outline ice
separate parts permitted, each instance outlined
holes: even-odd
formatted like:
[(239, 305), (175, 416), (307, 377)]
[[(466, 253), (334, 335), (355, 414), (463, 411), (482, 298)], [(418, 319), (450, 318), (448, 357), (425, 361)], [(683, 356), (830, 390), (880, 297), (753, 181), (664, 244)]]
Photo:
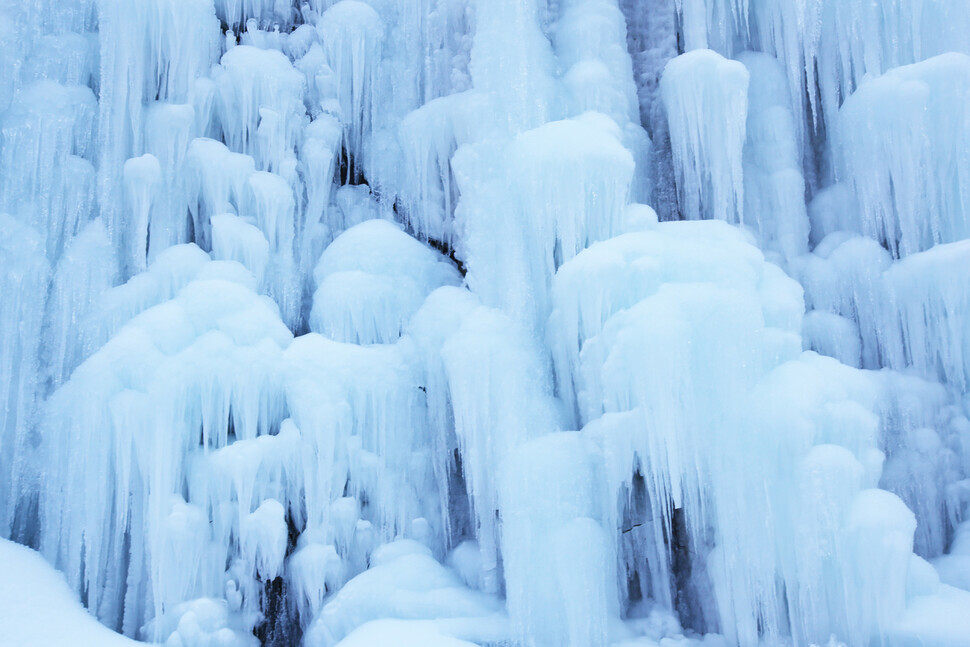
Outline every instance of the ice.
[(296, 603), (301, 620), (306, 624), (320, 612), (327, 594), (337, 590), (343, 585), (344, 565), (334, 546), (317, 543), (309, 543), (299, 548), (287, 561), (288, 579), (296, 590)]
[[(854, 583), (861, 588), (851, 599), (849, 610), (862, 633), (847, 636), (855, 642), (892, 624), (905, 606), (905, 582), (908, 562), (911, 558), (912, 536), (916, 527), (915, 517), (897, 497), (884, 491), (872, 489), (861, 492), (856, 496), (849, 514), (847, 533), (849, 555), (854, 559), (853, 566), (856, 570)], [(871, 594), (877, 591), (881, 592), (878, 597)]]
[[(502, 208), (482, 213), (462, 200), (456, 217), (463, 232), (463, 245), (467, 247), (468, 285), (490, 305), (498, 306), (528, 321), (537, 331), (549, 312), (548, 286), (556, 269), (590, 244), (620, 233), (635, 168), (632, 155), (620, 142), (620, 134), (614, 122), (598, 113), (585, 113), (576, 118), (551, 122), (517, 136), (503, 156), (503, 166), (487, 184), (473, 179), (494, 172), (495, 160), (489, 151), (467, 148), (459, 150), (452, 162), (462, 195), (484, 199), (485, 194), (502, 201)], [(497, 228), (525, 218), (535, 219), (536, 227), (501, 241), (491, 234)], [(517, 276), (529, 276), (529, 283), (524, 285)], [(545, 173), (546, 168), (555, 168), (555, 174)]]
[(129, 251), (125, 260), (132, 274), (145, 271), (147, 264), (150, 218), (153, 201), (161, 183), (161, 167), (157, 158), (150, 154), (146, 154), (140, 157), (128, 159), (124, 166), (126, 205), (130, 211), (133, 224), (130, 229), (126, 246)]
[(288, 12), (284, 10), (284, 5), (274, 0), (216, 0), (214, 4), (218, 15), (223, 22), (227, 23), (230, 28), (237, 29), (251, 20), (255, 21), (257, 26), (265, 26), (277, 21), (286, 23), (291, 17)]
[(288, 532), (283, 505), (273, 499), (267, 499), (254, 511), (240, 521), (240, 532), (242, 539), (242, 552), (248, 563), (255, 565), (255, 573), (263, 580), (272, 580), (281, 572), (287, 546), (287, 536)]
[[(472, 294), (452, 287), (444, 287), (432, 293), (412, 321), (409, 333), (426, 357), (424, 368), (429, 421), (434, 441), (432, 446), (435, 472), (448, 488), (442, 488), (443, 503), (465, 493), (452, 490), (456, 486), (466, 491), (472, 520), (453, 514), (448, 528), (451, 533), (462, 531), (462, 523), (471, 523), (478, 541), (481, 585), (486, 591), (495, 591), (500, 587), (499, 530), (496, 513), (500, 506), (498, 485), (490, 477), (515, 447), (528, 438), (540, 436), (559, 428), (559, 413), (552, 397), (551, 377), (533, 341), (522, 327), (497, 310), (482, 306)], [(457, 483), (447, 476), (460, 468)]]
[(872, 368), (880, 367), (880, 355), (884, 355), (888, 329), (885, 314), (886, 295), (883, 285), (883, 273), (891, 265), (891, 256), (884, 248), (871, 239), (844, 232), (836, 232), (823, 239), (811, 254), (794, 259), (791, 263), (791, 272), (805, 286), (806, 304), (812, 311), (838, 315), (850, 319), (858, 329), (857, 334), (861, 343), (861, 367)]
[(392, 642), (400, 647), (469, 647), (476, 644), (445, 635), (429, 623), (423, 624), (398, 620), (380, 620), (366, 623), (338, 643), (343, 647), (366, 647), (377, 644), (387, 644)]
[(435, 561), (426, 548), (410, 540), (402, 540), (383, 547), (374, 553), (370, 569), (347, 583), (325, 606), (307, 632), (304, 641), (310, 647), (328, 647), (338, 644), (361, 625), (382, 618), (416, 619), (461, 618), (490, 616), (498, 610), (494, 600), (484, 594), (466, 589), (454, 574)]
[(775, 60), (763, 53), (742, 53), (739, 58), (749, 72), (748, 111), (743, 159), (745, 224), (756, 230), (762, 247), (781, 253), (784, 258), (790, 259), (806, 251), (809, 234), (809, 226), (804, 199), (805, 187), (801, 172), (794, 120), (783, 69)]
[(270, 256), (270, 245), (262, 231), (255, 225), (234, 214), (226, 213), (211, 217), (213, 258), (217, 260), (229, 260), (238, 262), (251, 272), (258, 283), (262, 282)]
[[(915, 63), (945, 52), (970, 52), (965, 29), (968, 18), (961, 4), (954, 0), (941, 0), (930, 3), (911, 0), (848, 1), (816, 0), (795, 3), (772, 0), (737, 2), (733, 0), (684, 0), (677, 3), (686, 51), (709, 47), (728, 57), (746, 49), (760, 50), (778, 58), (784, 65), (797, 122), (801, 123), (797, 137), (799, 148), (804, 150), (812, 145), (811, 138), (835, 123), (840, 106), (866, 78), (879, 76), (898, 66)], [(838, 138), (832, 138), (827, 145), (836, 153), (839, 149)]]
[[(281, 323), (275, 305), (252, 292), (252, 286), (217, 277), (234, 275), (220, 270), (218, 261), (201, 266), (211, 272), (182, 288), (172, 300), (145, 310), (123, 326), (111, 341), (84, 362), (52, 397), (52, 402), (84, 402), (84, 413), (65, 420), (57, 407), (50, 406), (43, 438), (66, 425), (79, 447), (88, 447), (89, 463), (77, 464), (69, 447), (48, 446), (47, 462), (58, 466), (57, 477), (48, 478), (42, 511), (45, 531), (41, 544), (46, 556), (66, 570), (69, 580), (77, 584), (80, 577), (95, 594), (88, 602), (104, 618), (121, 627), (124, 589), (114, 578), (125, 577), (124, 573), (95, 566), (108, 555), (95, 551), (96, 538), (104, 537), (104, 545), (121, 546), (129, 521), (141, 539), (153, 547), (153, 561), (147, 564), (138, 542), (131, 541), (133, 567), (127, 578), (129, 591), (137, 591), (137, 583), (150, 572), (150, 585), (154, 588), (155, 612), (140, 619), (124, 617), (124, 625), (137, 627), (167, 607), (206, 593), (217, 583), (207, 560), (205, 509), (175, 496), (186, 468), (181, 455), (195, 446), (200, 451), (225, 445), (230, 409), (239, 438), (254, 437), (258, 427), (265, 429), (273, 403), (252, 401), (252, 396), (273, 383), (273, 375), (259, 371), (280, 357), (280, 347), (288, 345), (291, 335)], [(56, 493), (68, 489), (85, 492), (85, 498), (68, 508)], [(251, 379), (227, 369), (232, 365), (258, 371)], [(101, 434), (107, 434), (114, 451), (99, 451)], [(163, 436), (151, 434), (157, 424), (173, 431)], [(183, 572), (172, 565), (190, 563), (195, 554), (196, 565)], [(193, 351), (205, 348), (202, 360), (196, 359)], [(193, 382), (206, 387), (193, 393)], [(243, 283), (253, 279), (243, 271)], [(104, 480), (95, 474), (114, 475)]]
[[(562, 296), (549, 327), (562, 340), (579, 340), (581, 373), (561, 377), (559, 385), (575, 384), (580, 420), (603, 454), (606, 500), (626, 495), (636, 502), (634, 473), (642, 473), (647, 523), (652, 516), (671, 532), (675, 509), (683, 512), (691, 555), (708, 542), (714, 544), (703, 561), (697, 560), (685, 586), (702, 587), (709, 576), (716, 608), (707, 607), (700, 596), (692, 604), (691, 622), (707, 624), (715, 612), (728, 639), (746, 645), (760, 633), (777, 635), (789, 628), (799, 640), (822, 641), (833, 630), (856, 643), (889, 630), (892, 616), (905, 606), (905, 566), (866, 576), (841, 564), (836, 576), (826, 564), (829, 546), (856, 532), (868, 538), (859, 542), (887, 541), (887, 556), (871, 562), (856, 560), (858, 568), (910, 559), (915, 521), (900, 499), (880, 490), (870, 496), (862, 490), (878, 483), (884, 458), (878, 447), (880, 387), (870, 376), (810, 354), (797, 356), (801, 290), (789, 279), (777, 275), (741, 236), (719, 223), (671, 223), (594, 246), (563, 267), (556, 281)], [(677, 562), (663, 549), (664, 535), (647, 536), (640, 548), (617, 545), (622, 561), (659, 600), (670, 594), (663, 588)], [(846, 617), (839, 610), (872, 597), (861, 592), (842, 597), (826, 588), (834, 575), (847, 587), (886, 578), (878, 606), (859, 606)], [(735, 468), (768, 444), (775, 466), (781, 455), (797, 462), (777, 473), (760, 468), (753, 479), (739, 479)], [(741, 500), (748, 511), (755, 505), (773, 518), (767, 531), (729, 522), (741, 513), (731, 511)], [(690, 250), (705, 260), (674, 264), (647, 260), (691, 258), (665, 241), (689, 225), (695, 229)], [(732, 378), (700, 385), (698, 371), (686, 382), (675, 375), (698, 360), (708, 371), (731, 370)], [(690, 331), (712, 321), (732, 342), (709, 348), (701, 345), (712, 336)], [(620, 282), (615, 293), (594, 273), (600, 261), (602, 276), (637, 277), (638, 294)], [(802, 538), (790, 558), (766, 558), (789, 533)], [(780, 615), (771, 602), (777, 578), (785, 580), (789, 606)], [(626, 264), (605, 265), (618, 257), (604, 250), (620, 240), (628, 245)], [(740, 423), (745, 442), (725, 442), (724, 433)], [(792, 471), (805, 470), (806, 485), (783, 485)], [(655, 382), (634, 367), (664, 365)], [(742, 562), (748, 575), (743, 583), (729, 574)], [(853, 497), (884, 501), (847, 507)], [(571, 301), (565, 295), (585, 289), (590, 297)], [(752, 252), (748, 266), (737, 263), (744, 248)], [(886, 510), (885, 516), (865, 516), (877, 505)], [(721, 413), (709, 410), (712, 400), (725, 403)], [(738, 250), (721, 259), (729, 240)], [(557, 358), (557, 367), (569, 367), (575, 360)], [(604, 510), (616, 525), (619, 511)], [(695, 404), (697, 396), (706, 399), (705, 411)], [(711, 437), (703, 433), (716, 427), (723, 431)], [(725, 362), (723, 370), (712, 367), (713, 361)], [(819, 479), (834, 489), (827, 495)], [(702, 483), (720, 483), (710, 490)], [(775, 309), (787, 300), (788, 309)]]
[(611, 620), (619, 617), (615, 585), (615, 558), (609, 536), (596, 518), (600, 516), (594, 466), (579, 434), (570, 432), (545, 435), (518, 448), (503, 466), (501, 493), (503, 516), (503, 548), (507, 596), (513, 637), (525, 644), (544, 645), (581, 644), (594, 646), (608, 644)]
[(60, 259), (55, 270), (50, 291), (50, 303), (47, 308), (45, 326), (50, 336), (46, 358), (50, 372), (50, 388), (56, 388), (69, 378), (71, 372), (94, 350), (91, 346), (97, 342), (89, 333), (95, 326), (94, 319), (102, 315), (101, 306), (107, 292), (114, 285), (118, 271), (114, 251), (102, 222), (98, 218), (88, 224), (74, 240)]
[(66, 85), (92, 86), (96, 82), (98, 73), (97, 56), (98, 42), (88, 33), (46, 34), (37, 39), (21, 73), (25, 81), (46, 79)]
[(653, 146), (651, 140), (640, 124), (636, 85), (633, 81), (633, 64), (626, 47), (626, 24), (616, 2), (609, 0), (590, 0), (581, 2), (567, 3), (559, 20), (553, 43), (562, 68), (566, 70), (562, 77), (574, 114), (593, 111), (608, 115), (621, 127), (623, 144), (633, 155), (638, 167), (632, 183), (632, 199), (640, 201), (648, 200), (652, 191), (653, 179), (648, 172)]
[(965, 350), (970, 342), (967, 327), (962, 323), (967, 305), (967, 258), (970, 253), (970, 241), (962, 241), (936, 246), (927, 251), (912, 255), (888, 269), (885, 276), (893, 304), (898, 308), (901, 343), (890, 347), (889, 361), (898, 366), (911, 365), (926, 377), (937, 377), (964, 393), (970, 380), (970, 356)]
[(340, 118), (343, 125), (350, 176), (361, 172), (364, 133), (368, 132), (375, 119), (376, 102), (375, 98), (378, 70), (377, 66), (380, 57), (384, 30), (380, 17), (372, 7), (357, 0), (341, 0), (335, 3), (320, 16), (317, 27), (328, 65), (335, 76), (335, 90), (340, 109)]
[(511, 133), (521, 132), (555, 118), (557, 109), (557, 89), (552, 78), (554, 62), (550, 44), (540, 30), (539, 3), (529, 0), (522, 2), (515, 0), (474, 0), (475, 34), (470, 54), (469, 69), (474, 89), (491, 95), (499, 108), (495, 114), (487, 116), (490, 122), (494, 121), (496, 127)]
[[(608, 0), (585, 0), (564, 3), (563, 15), (558, 22), (554, 45), (562, 68), (567, 71), (564, 76), (595, 78), (601, 71), (590, 73), (595, 61), (600, 62), (599, 70), (605, 71), (601, 82), (595, 83), (581, 83), (584, 89), (599, 89), (599, 100), (605, 103), (601, 106), (585, 106), (578, 111), (596, 110), (608, 114), (619, 124), (637, 121), (639, 109), (636, 97), (636, 86), (633, 80), (631, 59), (626, 50), (626, 27), (623, 16), (615, 2)], [(579, 95), (575, 99), (596, 101), (595, 95), (586, 97)]]
[(482, 571), (480, 549), (474, 541), (464, 541), (453, 549), (449, 554), (447, 560), (447, 565), (453, 569), (467, 586), (474, 589), (480, 588), (480, 579)]
[(234, 624), (229, 606), (224, 601), (211, 598), (202, 598), (176, 606), (170, 613), (151, 625), (152, 632), (158, 627), (158, 634), (166, 647), (188, 647), (198, 645), (210, 645), (216, 647), (232, 646), (249, 647), (258, 644), (258, 640)]
[(0, 520), (4, 534), (9, 534), (17, 492), (13, 466), (21, 453), (26, 450), (26, 435), (30, 427), (30, 418), (37, 394), (41, 346), (39, 337), (31, 333), (40, 329), (43, 321), (43, 304), (35, 296), (41, 293), (46, 283), (49, 267), (46, 260), (43, 240), (37, 232), (5, 214), (0, 214), (0, 286), (4, 295), (10, 295), (0, 300), (0, 322), (6, 332), (0, 340), (0, 376), (3, 386), (3, 415), (0, 419), (0, 466), (4, 471), (0, 481), (1, 511)]
[(227, 145), (231, 150), (254, 156), (259, 170), (278, 171), (287, 156), (291, 155), (303, 126), (305, 109), (303, 105), (304, 78), (280, 51), (241, 45), (231, 49), (222, 56), (219, 73), (216, 77), (218, 117)]
[(704, 219), (715, 218), (735, 223), (744, 221), (743, 153), (748, 107), (749, 72), (741, 63), (727, 60), (711, 50), (694, 50), (673, 59), (666, 66), (659, 86), (670, 128), (670, 134), (680, 207), (683, 217), (690, 219)]
[[(47, 256), (53, 262), (89, 216), (93, 208), (93, 169), (90, 162), (95, 144), (97, 102), (90, 89), (82, 86), (66, 86), (46, 80), (32, 84), (16, 94), (12, 105), (3, 115), (0, 124), (3, 140), (0, 146), (0, 166), (3, 176), (0, 185), (0, 209), (19, 214), (44, 237)], [(19, 156), (27, 152), (29, 163), (18, 163)]]
[(965, 522), (956, 529), (954, 537), (947, 554), (940, 557), (933, 561), (933, 566), (939, 574), (940, 580), (944, 583), (970, 592), (970, 523)]
[(195, 242), (202, 246), (208, 246), (211, 234), (209, 220), (212, 216), (226, 212), (235, 213), (242, 210), (242, 205), (249, 206), (244, 193), (247, 181), (255, 171), (255, 162), (251, 156), (230, 151), (223, 143), (207, 138), (197, 138), (190, 142), (184, 164), (194, 171), (185, 186), (187, 204), (191, 215)]
[(821, 354), (838, 359), (841, 363), (858, 368), (862, 367), (862, 344), (857, 326), (852, 319), (838, 314), (821, 310), (814, 310), (806, 314), (803, 322), (802, 335), (806, 347)]
[(456, 285), (461, 281), (456, 269), (438, 253), (416, 241), (393, 224), (383, 220), (368, 220), (345, 231), (324, 251), (314, 272), (316, 286), (310, 320), (311, 329), (337, 341), (365, 344), (392, 343), (400, 337), (412, 315), (419, 309), (426, 296), (435, 289), (444, 285)]
[[(853, 231), (860, 224), (855, 217), (858, 209), (852, 190), (845, 182), (836, 183), (817, 192), (808, 206), (808, 210), (811, 227), (810, 243), (813, 247), (819, 245), (828, 236), (833, 233)], [(857, 229), (854, 233), (861, 233)]]
[[(712, 281), (727, 287), (743, 282), (756, 285), (762, 272), (769, 271), (756, 249), (747, 243), (741, 233), (720, 223), (666, 223), (646, 231), (629, 233), (592, 246), (560, 269), (553, 284), (553, 309), (548, 330), (557, 352), (553, 355), (556, 365), (560, 394), (566, 402), (575, 402), (580, 368), (580, 352), (585, 342), (600, 333), (611, 316), (634, 305), (655, 291), (663, 281)], [(800, 300), (796, 290), (776, 305), (789, 308), (780, 318), (791, 331), (800, 319)], [(581, 418), (588, 421), (591, 414), (583, 413), (581, 404)]]
[[(304, 133), (305, 137), (301, 147), (301, 160), (307, 187), (307, 203), (300, 231), (309, 241), (320, 226), (326, 226), (324, 219), (330, 205), (335, 171), (339, 164), (339, 151), (342, 135), (339, 121), (331, 115), (320, 115), (307, 125)], [(316, 258), (311, 254), (310, 242), (304, 242), (301, 246), (301, 260), (305, 258), (306, 262), (301, 262), (301, 269), (305, 274), (310, 268), (307, 264)]]
[(481, 307), (465, 317), (440, 348), (441, 357), (447, 377), (458, 447), (463, 455), (462, 468), (478, 526), (477, 536), (482, 550), (484, 589), (491, 592), (497, 589), (497, 531), (494, 511), (499, 508), (498, 485), (490, 476), (514, 448), (526, 439), (557, 430), (559, 426), (557, 405), (552, 399), (551, 376), (532, 340), (522, 328), (497, 311)]
[[(436, 510), (435, 479), (428, 466), (427, 434), (421, 407), (424, 398), (415, 366), (405, 345), (383, 345), (363, 346), (336, 342), (314, 333), (300, 337), (285, 354), (288, 363), (287, 404), (295, 422), (301, 430), (313, 456), (320, 456), (319, 462), (311, 459), (303, 471), (308, 527), (324, 532), (326, 542), (335, 541), (342, 558), (366, 566), (372, 540), (389, 540), (404, 532), (417, 518), (440, 519), (441, 512)], [(331, 510), (330, 503), (341, 497), (355, 497), (352, 509), (340, 505)]]
[(266, 279), (268, 290), (280, 307), (284, 321), (294, 327), (299, 318), (302, 291), (299, 279), (296, 275), (296, 263), (294, 255), (294, 241), (296, 233), (296, 206), (291, 185), (280, 175), (263, 171), (256, 171), (248, 176), (243, 191), (243, 205), (241, 213), (251, 218), (262, 233), (268, 243), (270, 253), (268, 257), (272, 262), (267, 264), (268, 272)]
[(468, 140), (471, 136), (463, 131), (461, 121), (455, 117), (467, 95), (451, 95), (430, 101), (407, 115), (401, 122), (398, 135), (407, 167), (405, 171), (406, 182), (401, 191), (403, 200), (408, 210), (408, 223), (418, 235), (451, 244), (454, 237), (452, 221), (458, 191), (450, 161), (459, 144)]
[[(98, 24), (100, 51), (99, 157), (98, 196), (102, 216), (120, 252), (124, 240), (126, 223), (122, 177), (124, 161), (145, 153), (146, 139), (144, 130), (148, 117), (146, 102), (156, 100), (169, 103), (190, 103), (198, 99), (198, 79), (208, 73), (210, 65), (219, 59), (219, 25), (211, 1), (193, 2), (182, 0), (154, 0), (135, 4), (117, 0), (98, 3)], [(189, 242), (183, 238), (171, 242)]]
[(970, 471), (966, 158), (970, 15), (963, 0), (493, 0), (0, 0), (0, 536), (32, 546), (65, 576), (67, 589), (28, 553), (2, 545), (0, 644), (124, 643), (117, 634), (170, 647), (263, 647), (395, 644), (644, 647), (966, 645)]
[(89, 350), (94, 351), (106, 342), (128, 321), (145, 310), (172, 298), (195, 276), (209, 259), (195, 244), (172, 246), (157, 257), (145, 272), (135, 276), (127, 282), (105, 292), (101, 299), (99, 316), (93, 319), (90, 324), (93, 331), (88, 333), (94, 346)]
[(861, 231), (885, 244), (898, 257), (924, 250), (936, 243), (950, 243), (970, 236), (970, 222), (966, 206), (970, 198), (966, 193), (968, 170), (962, 151), (969, 136), (963, 108), (970, 89), (970, 57), (952, 52), (909, 66), (898, 67), (878, 78), (863, 83), (841, 108), (838, 129), (844, 160), (843, 173), (852, 183), (859, 201)]
[(918, 597), (912, 602), (898, 622), (898, 627), (894, 634), (894, 639), (901, 641), (918, 641), (942, 647), (955, 647), (965, 640), (965, 636), (970, 629), (960, 612), (970, 601), (967, 592), (950, 586), (942, 585), (937, 593)]
[(147, 107), (145, 118), (145, 146), (147, 153), (157, 158), (161, 172), (161, 186), (156, 188), (154, 196), (154, 212), (149, 224), (148, 249), (149, 264), (160, 252), (170, 246), (190, 241), (188, 223), (184, 213), (184, 195), (182, 170), (193, 138), (200, 129), (196, 122), (195, 107), (191, 104), (179, 104), (156, 102)]

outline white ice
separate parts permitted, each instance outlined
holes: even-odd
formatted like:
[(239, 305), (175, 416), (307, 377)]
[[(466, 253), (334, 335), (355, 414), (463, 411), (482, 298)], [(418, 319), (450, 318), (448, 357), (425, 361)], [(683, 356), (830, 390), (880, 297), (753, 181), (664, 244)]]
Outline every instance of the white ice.
[(169, 647), (439, 645), (650, 647), (964, 646), (970, 642), (970, 356), (970, 9), (958, 0), (0, 0), (0, 537), (0, 645), (157, 643)]

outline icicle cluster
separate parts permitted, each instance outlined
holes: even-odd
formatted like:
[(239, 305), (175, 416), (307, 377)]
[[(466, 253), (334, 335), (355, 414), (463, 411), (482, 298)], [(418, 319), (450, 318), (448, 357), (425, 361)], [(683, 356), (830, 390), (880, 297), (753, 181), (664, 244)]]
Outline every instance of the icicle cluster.
[(970, 607), (970, 163), (970, 13), (961, 0), (290, 0), (0, 0), (0, 534), (40, 550), (91, 613), (115, 632), (173, 647), (427, 645), (963, 645), (970, 641), (964, 610)]

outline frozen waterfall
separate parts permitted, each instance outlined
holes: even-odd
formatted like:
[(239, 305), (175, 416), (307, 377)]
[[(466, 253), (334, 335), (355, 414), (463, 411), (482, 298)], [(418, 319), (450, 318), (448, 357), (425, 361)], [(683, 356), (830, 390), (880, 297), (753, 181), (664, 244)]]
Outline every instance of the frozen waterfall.
[(965, 0), (0, 0), (0, 647), (471, 647), (965, 647), (970, 644), (970, 7)]

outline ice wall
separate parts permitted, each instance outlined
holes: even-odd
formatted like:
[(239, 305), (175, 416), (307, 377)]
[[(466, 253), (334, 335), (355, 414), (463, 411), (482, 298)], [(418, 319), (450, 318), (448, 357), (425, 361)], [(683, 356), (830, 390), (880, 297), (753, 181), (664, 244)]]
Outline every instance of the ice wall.
[(172, 647), (396, 645), (964, 645), (970, 636), (957, 611), (970, 606), (964, 537), (970, 506), (967, 100), (970, 11), (958, 0), (167, 0), (0, 1), (0, 533), (41, 551), (92, 614), (114, 631)]

